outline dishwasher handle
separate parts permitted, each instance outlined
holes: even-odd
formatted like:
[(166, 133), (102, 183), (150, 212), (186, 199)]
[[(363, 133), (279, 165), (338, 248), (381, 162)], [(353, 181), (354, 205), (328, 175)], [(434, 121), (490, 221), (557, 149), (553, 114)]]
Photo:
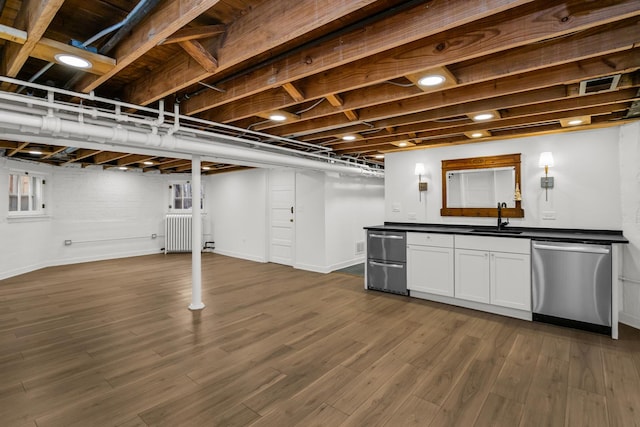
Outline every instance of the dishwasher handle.
[(569, 246), (562, 246), (546, 245), (537, 243), (533, 243), (533, 248), (536, 249), (565, 252), (578, 252), (582, 253), (605, 254), (610, 254), (610, 248), (587, 246), (581, 246), (577, 245)]
[(369, 264), (375, 266), (381, 267), (398, 268), (404, 268), (404, 266), (405, 265), (401, 264), (381, 263), (373, 261), (369, 261)]
[(369, 236), (373, 238), (390, 239), (400, 239), (400, 240), (404, 239), (404, 236), (398, 235), (391, 235), (373, 234), (369, 234)]

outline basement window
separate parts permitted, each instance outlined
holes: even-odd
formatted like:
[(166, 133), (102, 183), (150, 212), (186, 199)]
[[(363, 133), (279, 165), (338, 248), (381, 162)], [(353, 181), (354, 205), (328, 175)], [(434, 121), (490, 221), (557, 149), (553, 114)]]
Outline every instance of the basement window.
[(8, 182), (8, 197), (9, 195), (8, 214), (11, 217), (44, 215), (46, 206), (44, 196), (44, 188), (46, 183), (45, 176), (28, 172), (10, 172)]
[[(183, 181), (179, 182), (174, 182), (169, 185), (170, 196), (169, 209), (170, 212), (191, 212), (193, 203), (192, 186), (190, 181)], [(201, 209), (205, 208), (204, 207), (203, 201), (204, 197), (204, 188), (201, 183), (201, 194), (200, 199)]]

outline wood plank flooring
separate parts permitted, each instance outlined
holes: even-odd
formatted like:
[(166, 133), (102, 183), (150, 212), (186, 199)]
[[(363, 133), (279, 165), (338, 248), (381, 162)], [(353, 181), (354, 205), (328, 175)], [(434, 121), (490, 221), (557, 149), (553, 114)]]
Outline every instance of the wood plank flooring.
[(640, 426), (640, 332), (622, 325), (618, 341), (590, 333), (517, 320), (435, 303), (364, 290), (361, 277), (338, 273), (323, 275), (272, 264), (262, 264), (207, 253), (203, 255), (203, 311), (190, 312), (190, 255), (158, 255), (50, 268), (0, 281), (0, 426), (9, 426), (388, 426)]

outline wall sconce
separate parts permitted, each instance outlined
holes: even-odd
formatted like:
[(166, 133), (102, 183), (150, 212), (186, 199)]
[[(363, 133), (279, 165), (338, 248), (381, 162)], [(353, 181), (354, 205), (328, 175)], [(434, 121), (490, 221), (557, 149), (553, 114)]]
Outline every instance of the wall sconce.
[(422, 182), (422, 177), (425, 173), (425, 167), (423, 163), (416, 163), (415, 168), (415, 172), (413, 173), (419, 177), (418, 181), (419, 201), (421, 201), (421, 194), (423, 191), (427, 191), (428, 186), (428, 182)]
[(545, 188), (545, 200), (548, 201), (548, 196), (547, 192), (549, 188), (554, 188), (554, 178), (548, 176), (548, 168), (554, 166), (553, 156), (551, 152), (544, 152), (540, 154), (539, 163), (539, 167), (544, 168), (545, 172), (545, 176), (541, 178), (541, 188)]

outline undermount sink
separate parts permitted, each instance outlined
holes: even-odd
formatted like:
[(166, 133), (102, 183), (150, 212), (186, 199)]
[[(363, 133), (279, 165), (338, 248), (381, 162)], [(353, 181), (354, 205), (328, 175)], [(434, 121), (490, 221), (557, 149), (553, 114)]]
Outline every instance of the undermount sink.
[(501, 234), (513, 234), (515, 235), (523, 233), (521, 231), (506, 229), (499, 229), (501, 230), (495, 229), (473, 229), (472, 232), (476, 233), (480, 233)]

